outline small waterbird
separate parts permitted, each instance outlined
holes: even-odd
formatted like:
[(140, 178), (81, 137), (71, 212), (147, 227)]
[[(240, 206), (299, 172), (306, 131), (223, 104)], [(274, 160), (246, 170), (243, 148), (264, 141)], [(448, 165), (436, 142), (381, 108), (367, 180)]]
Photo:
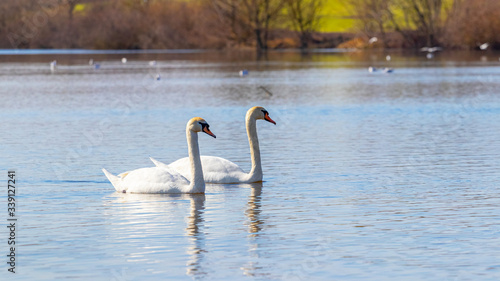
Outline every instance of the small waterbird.
[(57, 66), (57, 62), (58, 61), (54, 60), (50, 63), (50, 68), (51, 72), (54, 72), (56, 70)]
[(394, 70), (392, 68), (388, 68), (387, 67), (383, 68), (382, 72), (387, 73), (392, 73)]
[(480, 50), (484, 50), (483, 51), (488, 49), (489, 45), (489, 43), (484, 43), (479, 45)]
[(441, 47), (423, 47), (419, 50), (422, 52), (426, 52), (431, 53), (439, 51), (443, 50), (442, 49)]

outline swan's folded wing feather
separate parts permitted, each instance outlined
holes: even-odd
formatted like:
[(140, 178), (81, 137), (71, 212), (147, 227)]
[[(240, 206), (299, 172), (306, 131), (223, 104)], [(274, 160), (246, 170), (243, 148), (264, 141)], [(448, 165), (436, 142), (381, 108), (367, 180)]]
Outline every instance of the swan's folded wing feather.
[[(167, 165), (164, 164), (160, 166), (156, 165), (159, 167), (164, 168), (166, 167), (174, 170), (186, 178), (190, 178), (191, 173), (191, 169), (190, 162), (188, 157), (186, 157), (178, 160)], [(202, 167), (204, 172), (205, 172), (203, 163), (202, 161)], [(203, 159), (203, 155), (201, 158)]]
[(190, 184), (187, 179), (173, 169), (152, 167), (153, 168), (144, 168), (130, 171), (123, 180), (123, 185), (127, 187), (127, 192), (132, 193), (182, 193), (185, 188)]
[[(211, 173), (222, 173), (226, 174), (239, 173), (245, 173), (239, 166), (232, 162), (223, 158), (214, 156), (201, 156), (202, 167), (204, 175)], [(184, 177), (189, 178), (191, 169), (189, 159), (190, 158), (186, 157), (178, 160), (168, 165), (164, 164), (160, 166), (155, 162), (158, 167), (169, 167), (173, 169), (184, 176)]]
[(170, 166), (166, 164), (151, 157), (150, 156), (150, 160), (156, 165), (154, 166), (161, 168), (167, 167)]
[[(244, 182), (248, 176), (238, 165), (224, 158), (213, 156), (201, 156), (202, 168), (205, 182), (210, 183), (233, 183)], [(176, 171), (186, 178), (191, 178), (191, 169), (189, 159), (190, 158), (186, 157), (178, 160), (168, 165), (166, 165), (158, 161), (153, 161), (157, 167), (165, 168), (167, 167)]]
[(220, 184), (235, 183), (244, 182), (248, 178), (248, 174), (247, 174), (236, 164), (226, 159), (220, 157), (210, 156), (203, 156), (201, 157), (205, 181), (209, 183), (216, 183)]
[(202, 165), (204, 173), (205, 172), (213, 172), (229, 174), (236, 173), (244, 173), (244, 171), (236, 164), (226, 159), (220, 157), (212, 156), (201, 156)]
[(122, 179), (126, 177), (130, 172), (131, 171), (126, 171), (128, 172), (124, 172), (118, 175), (116, 175)]

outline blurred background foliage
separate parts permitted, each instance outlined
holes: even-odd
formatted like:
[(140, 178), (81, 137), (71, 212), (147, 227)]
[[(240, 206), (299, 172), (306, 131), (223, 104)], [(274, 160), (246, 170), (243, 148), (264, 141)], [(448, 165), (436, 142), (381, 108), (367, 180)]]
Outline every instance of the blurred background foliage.
[[(0, 2), (0, 48), (75, 48), (98, 49), (125, 49), (254, 48), (261, 50), (280, 48), (342, 47), (369, 48), (417, 48), (425, 46), (440, 46), (449, 48), (470, 49), (477, 48), (485, 42), (495, 49), (500, 49), (500, 1), (496, 0), (296, 0), (36, 0), (5, 0)], [(378, 41), (369, 43), (369, 39), (377, 36)]]

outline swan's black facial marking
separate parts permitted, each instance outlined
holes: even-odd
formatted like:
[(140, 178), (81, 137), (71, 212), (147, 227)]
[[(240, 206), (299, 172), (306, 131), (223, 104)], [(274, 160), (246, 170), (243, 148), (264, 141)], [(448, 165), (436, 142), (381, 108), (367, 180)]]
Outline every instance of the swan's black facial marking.
[(265, 110), (261, 110), (264, 114), (264, 120), (265, 120), (276, 125), (276, 122), (270, 118), (269, 113)]
[(202, 130), (205, 130), (206, 127), (208, 130), (209, 126), (207, 123), (197, 122), (202, 126)]
[(210, 126), (206, 123), (198, 122), (202, 127), (202, 131), (211, 136), (215, 138), (217, 137), (211, 132), (209, 128)]

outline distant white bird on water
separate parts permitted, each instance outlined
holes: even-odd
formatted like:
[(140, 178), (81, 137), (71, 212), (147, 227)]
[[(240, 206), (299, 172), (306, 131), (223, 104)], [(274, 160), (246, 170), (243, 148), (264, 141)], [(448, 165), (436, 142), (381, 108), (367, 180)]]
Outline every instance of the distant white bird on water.
[(387, 67), (382, 70), (384, 73), (393, 73), (394, 70), (391, 68), (387, 68)]
[(369, 39), (368, 43), (371, 44), (372, 44), (378, 41), (378, 38), (377, 37), (373, 37)]
[(123, 57), (121, 60), (121, 61), (123, 64), (127, 63), (127, 58)]
[(157, 81), (161, 79), (161, 78), (160, 74), (156, 74), (155, 79), (156, 81), (157, 79)]
[(484, 43), (480, 45), (479, 46), (480, 50), (484, 50), (483, 51), (488, 49), (489, 45), (489, 43)]
[(155, 60), (151, 60), (153, 61), (149, 61), (149, 66), (156, 66), (157, 65), (157, 61)]
[(245, 70), (240, 70), (239, 73), (240, 77), (243, 77), (248, 75), (249, 74), (248, 70), (244, 69)]
[(368, 72), (372, 73), (377, 71), (378, 70), (374, 67), (370, 66), (369, 68), (368, 66)]
[(419, 50), (422, 52), (426, 52), (431, 53), (438, 51), (440, 51), (443, 49), (440, 47), (423, 47)]
[(51, 72), (54, 72), (56, 69), (57, 65), (57, 61), (55, 60), (50, 63), (50, 68)]

